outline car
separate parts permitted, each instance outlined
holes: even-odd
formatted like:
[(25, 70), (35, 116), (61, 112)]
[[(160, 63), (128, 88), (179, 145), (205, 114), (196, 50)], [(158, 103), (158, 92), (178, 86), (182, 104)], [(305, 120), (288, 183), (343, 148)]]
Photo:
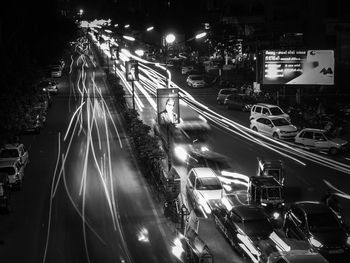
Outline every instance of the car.
[(251, 119), (250, 122), (250, 128), (255, 131), (264, 134), (264, 135), (278, 139), (285, 139), (294, 138), (297, 134), (298, 132), (297, 127), (292, 124), (284, 118), (283, 117), (271, 116), (267, 116), (265, 117), (260, 117), (255, 119)]
[(349, 255), (350, 238), (343, 225), (336, 216), (334, 212), (324, 203), (311, 201), (302, 201), (300, 202), (296, 202), (291, 204), (290, 208), (286, 211), (284, 221), (283, 228), (287, 236), (296, 239), (308, 241), (312, 248), (316, 250), (328, 259), (334, 257), (339, 254), (344, 254)]
[(22, 165), (26, 166), (29, 161), (29, 154), (27, 150), (24, 145), (25, 144), (19, 143), (15, 143), (13, 144), (5, 144), (3, 148), (1, 149), (0, 150), (0, 160), (10, 160), (19, 159), (21, 164)]
[(186, 81), (188, 86), (195, 88), (199, 88), (207, 86), (206, 85), (206, 83), (202, 75), (189, 75)]
[(52, 66), (51, 68), (50, 66), (50, 71), (51, 77), (58, 78), (62, 76), (62, 70), (60, 66)]
[(214, 200), (219, 200), (224, 196), (224, 192), (223, 187), (219, 179), (215, 173), (211, 168), (203, 167), (198, 167), (196, 168), (192, 168), (189, 172), (187, 177), (186, 186), (186, 192), (188, 197), (188, 201), (191, 203), (194, 208), (204, 209), (207, 213), (211, 212), (207, 201)]
[(333, 135), (325, 130), (321, 129), (305, 128), (298, 133), (295, 138), (295, 143), (308, 147), (315, 150), (322, 151), (327, 151), (331, 154), (336, 154), (341, 151), (345, 151), (348, 145), (348, 141), (338, 138)]
[(56, 95), (58, 92), (58, 86), (56, 82), (52, 80), (45, 80), (41, 81), (38, 85), (38, 87), (43, 89), (43, 91), (47, 91), (51, 94), (52, 94)]
[(321, 254), (308, 250), (301, 250), (297, 249), (299, 250), (283, 251), (279, 251), (274, 253), (270, 255), (268, 259), (268, 263), (329, 263)]
[(194, 70), (194, 66), (190, 65), (186, 65), (188, 66), (182, 66), (181, 71), (181, 72), (183, 75), (187, 74), (191, 71)]
[(275, 116), (282, 117), (288, 120), (289, 121), (291, 121), (290, 116), (286, 113), (278, 106), (270, 104), (262, 103), (257, 103), (251, 108), (250, 119), (266, 116)]
[[(269, 237), (276, 237), (277, 235), (274, 231), (273, 226), (264, 210), (261, 206), (251, 204), (249, 205), (238, 205), (229, 210), (224, 208), (215, 208), (212, 213), (215, 223), (219, 229), (227, 239), (232, 247), (237, 251), (244, 255), (246, 255), (254, 262), (265, 262), (270, 254), (277, 251), (277, 247), (273, 240)], [(277, 236), (276, 240), (280, 240)]]
[(232, 94), (237, 93), (237, 89), (235, 88), (223, 88), (225, 89), (220, 89), (217, 96), (217, 100), (216, 98), (218, 104), (223, 104), (225, 100), (228, 96)]
[(11, 160), (0, 160), (0, 173), (5, 174), (7, 174), (9, 181), (9, 186), (12, 187), (18, 186), (16, 187), (20, 188), (21, 186), (24, 175), (24, 167), (20, 162), (18, 159), (13, 159)]
[(228, 95), (224, 101), (224, 107), (225, 105), (227, 109), (233, 109), (240, 110), (244, 112), (249, 112), (256, 101), (250, 96), (245, 94), (230, 94), (232, 95)]

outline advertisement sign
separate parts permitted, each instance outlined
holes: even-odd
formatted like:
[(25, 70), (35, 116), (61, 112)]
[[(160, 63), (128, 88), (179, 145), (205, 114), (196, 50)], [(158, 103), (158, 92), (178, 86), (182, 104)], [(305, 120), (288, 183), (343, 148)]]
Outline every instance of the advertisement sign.
[(263, 54), (263, 75), (262, 84), (275, 84), (298, 85), (334, 85), (334, 50), (265, 50)]
[(129, 60), (131, 61), (126, 61), (126, 77), (127, 81), (139, 81), (138, 63), (138, 61), (136, 60)]
[(158, 122), (160, 125), (173, 124), (178, 124), (180, 116), (179, 111), (179, 99), (178, 88), (166, 88), (164, 89), (157, 89), (157, 104)]

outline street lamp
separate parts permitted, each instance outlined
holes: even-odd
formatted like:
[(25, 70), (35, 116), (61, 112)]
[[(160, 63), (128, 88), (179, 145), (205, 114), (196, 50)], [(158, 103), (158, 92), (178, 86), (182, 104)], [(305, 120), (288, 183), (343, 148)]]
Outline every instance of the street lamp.
[[(165, 64), (166, 72), (168, 72), (167, 66), (168, 46), (168, 45), (173, 43), (174, 42), (176, 38), (174, 34), (170, 33), (171, 34), (166, 35), (165, 40), (166, 41), (165, 46)], [(167, 73), (166, 80), (166, 87), (169, 88), (169, 78)]]
[(123, 35), (123, 38), (130, 41), (135, 41), (135, 38), (131, 36)]
[(128, 24), (124, 25), (124, 28), (129, 28), (130, 26), (131, 25)]
[(153, 30), (155, 28), (152, 26), (149, 27), (145, 30), (148, 31), (148, 32)]

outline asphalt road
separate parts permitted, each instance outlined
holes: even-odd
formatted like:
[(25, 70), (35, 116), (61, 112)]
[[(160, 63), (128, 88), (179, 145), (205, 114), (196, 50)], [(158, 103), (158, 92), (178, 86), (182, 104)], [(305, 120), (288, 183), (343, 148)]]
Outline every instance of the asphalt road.
[[(159, 204), (154, 203), (145, 181), (139, 171), (130, 151), (130, 147), (120, 117), (116, 111), (108, 88), (105, 84), (101, 68), (95, 68), (87, 57), (75, 59), (70, 73), (70, 60), (67, 58), (64, 76), (60, 79), (59, 94), (54, 99), (53, 105), (49, 112), (46, 125), (39, 135), (27, 135), (22, 138), (29, 151), (31, 161), (25, 169), (25, 179), (22, 190), (12, 194), (12, 210), (9, 214), (0, 216), (0, 262), (66, 262), (175, 262), (175, 258), (171, 253), (171, 237), (167, 223), (160, 213)], [(86, 61), (88, 68), (81, 67)]]

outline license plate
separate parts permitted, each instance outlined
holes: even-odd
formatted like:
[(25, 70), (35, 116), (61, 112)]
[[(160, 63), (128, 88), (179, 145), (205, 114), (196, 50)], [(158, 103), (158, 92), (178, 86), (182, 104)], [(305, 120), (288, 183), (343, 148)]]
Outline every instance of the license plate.
[(344, 250), (342, 249), (338, 249), (334, 250), (330, 250), (329, 253), (332, 254), (340, 254), (344, 252)]

